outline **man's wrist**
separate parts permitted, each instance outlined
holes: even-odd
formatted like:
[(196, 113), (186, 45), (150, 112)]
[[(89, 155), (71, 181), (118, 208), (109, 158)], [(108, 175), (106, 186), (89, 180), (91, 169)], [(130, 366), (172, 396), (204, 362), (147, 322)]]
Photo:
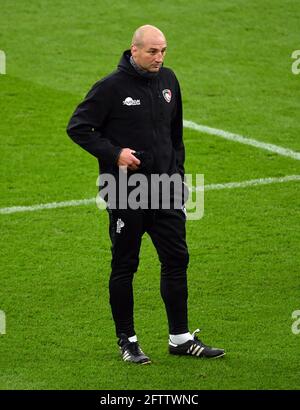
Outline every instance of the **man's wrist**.
[(118, 165), (118, 163), (122, 150), (123, 152), (123, 147), (122, 149), (121, 147), (117, 153), (114, 163), (117, 165)]

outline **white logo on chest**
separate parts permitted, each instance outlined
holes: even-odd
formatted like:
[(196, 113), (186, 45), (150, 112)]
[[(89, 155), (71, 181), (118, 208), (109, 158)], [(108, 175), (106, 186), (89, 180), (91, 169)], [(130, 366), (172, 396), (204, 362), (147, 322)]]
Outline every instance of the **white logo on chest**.
[(130, 97), (128, 97), (123, 101), (123, 105), (131, 106), (136, 105), (141, 105), (141, 103), (139, 99), (137, 99), (135, 100)]

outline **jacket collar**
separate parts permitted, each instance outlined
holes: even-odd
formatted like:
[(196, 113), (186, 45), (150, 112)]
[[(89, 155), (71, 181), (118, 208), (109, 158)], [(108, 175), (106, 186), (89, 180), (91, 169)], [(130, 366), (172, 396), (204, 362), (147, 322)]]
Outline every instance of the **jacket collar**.
[(144, 70), (137, 66), (133, 59), (131, 55), (131, 51), (130, 50), (126, 50), (123, 54), (118, 65), (118, 69), (126, 72), (130, 75), (148, 80), (152, 80), (157, 78), (159, 73), (160, 72), (154, 73), (152, 73)]

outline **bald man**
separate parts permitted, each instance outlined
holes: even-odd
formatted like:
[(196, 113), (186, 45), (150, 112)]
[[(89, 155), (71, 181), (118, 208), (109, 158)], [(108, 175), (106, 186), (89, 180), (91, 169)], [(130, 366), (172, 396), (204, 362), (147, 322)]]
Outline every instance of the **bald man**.
[[(124, 174), (119, 170), (126, 170), (126, 176), (143, 177), (145, 182), (152, 180), (153, 175), (175, 177), (179, 180), (180, 187), (184, 187), (184, 164), (185, 154), (183, 141), (182, 108), (181, 96), (179, 84), (173, 71), (163, 66), (167, 45), (165, 36), (158, 28), (146, 24), (135, 31), (130, 49), (124, 52), (118, 66), (117, 70), (95, 84), (89, 92), (83, 102), (78, 105), (69, 122), (67, 131), (72, 140), (98, 159), (101, 178), (105, 175), (113, 176), (117, 185), (123, 187), (121, 180)], [(161, 266), (161, 295), (165, 305), (169, 330), (169, 353), (177, 355), (190, 355), (198, 358), (202, 357), (215, 358), (224, 356), (224, 350), (208, 346), (198, 339), (195, 332), (189, 333), (187, 303), (188, 294), (187, 285), (187, 269), (189, 260), (185, 227), (186, 218), (184, 204), (186, 196), (175, 206), (175, 192), (170, 190), (170, 203), (167, 208), (161, 199), (161, 187), (156, 186), (153, 191), (146, 190), (146, 200), (140, 202), (140, 206), (131, 206), (130, 197), (133, 187), (128, 185), (128, 194), (125, 207), (118, 190), (116, 197), (102, 194), (107, 203), (107, 209), (109, 216), (109, 230), (112, 247), (111, 275), (109, 283), (110, 303), (121, 355), (124, 361), (140, 364), (148, 364), (152, 361), (141, 349), (134, 326), (134, 302), (132, 282), (139, 263), (139, 254), (142, 236), (147, 231), (156, 249)], [(158, 192), (158, 206), (152, 206), (153, 192)], [(104, 192), (104, 182), (100, 187), (100, 192)], [(150, 300), (145, 302), (151, 310)]]

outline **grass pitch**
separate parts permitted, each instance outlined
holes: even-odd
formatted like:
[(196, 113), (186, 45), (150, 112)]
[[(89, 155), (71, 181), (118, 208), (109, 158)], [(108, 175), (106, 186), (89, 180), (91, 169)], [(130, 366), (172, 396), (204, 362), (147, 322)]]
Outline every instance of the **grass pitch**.
[[(147, 235), (143, 240), (140, 266), (134, 281), (136, 330), (143, 349), (154, 360), (151, 366), (139, 367), (123, 363), (119, 357), (108, 300), (108, 283), (110, 264), (110, 247), (107, 216), (92, 205), (4, 215), (0, 214), (1, 238), (1, 266), (0, 309), (6, 313), (6, 334), (0, 335), (0, 389), (299, 389), (299, 336), (292, 333), (292, 312), (300, 309), (299, 258), (299, 182), (292, 181), (237, 189), (210, 190), (205, 193), (205, 214), (203, 220), (187, 222), (187, 237), (191, 258), (189, 272), (189, 319), (191, 331), (200, 326), (204, 342), (225, 348), (228, 354), (223, 360), (211, 361), (169, 356), (167, 352), (168, 332), (164, 307), (159, 294), (159, 264), (153, 247)], [(292, 75), (292, 51), (299, 48), (299, 7), (295, 1), (169, 1), (85, 1), (16, 1), (2, 0), (0, 14), (0, 49), (5, 51), (7, 59), (6, 75), (0, 75), (0, 184), (1, 190), (0, 207), (35, 204), (90, 198), (96, 195), (97, 161), (70, 141), (64, 130), (72, 112), (94, 82), (114, 69), (123, 50), (128, 48), (132, 33), (139, 25), (150, 23), (159, 26), (166, 34), (169, 48), (165, 64), (173, 68), (181, 82), (185, 119), (299, 151), (300, 76)], [(299, 175), (299, 161), (255, 148), (185, 129), (187, 173), (204, 173), (206, 184), (244, 181), (259, 178)]]

